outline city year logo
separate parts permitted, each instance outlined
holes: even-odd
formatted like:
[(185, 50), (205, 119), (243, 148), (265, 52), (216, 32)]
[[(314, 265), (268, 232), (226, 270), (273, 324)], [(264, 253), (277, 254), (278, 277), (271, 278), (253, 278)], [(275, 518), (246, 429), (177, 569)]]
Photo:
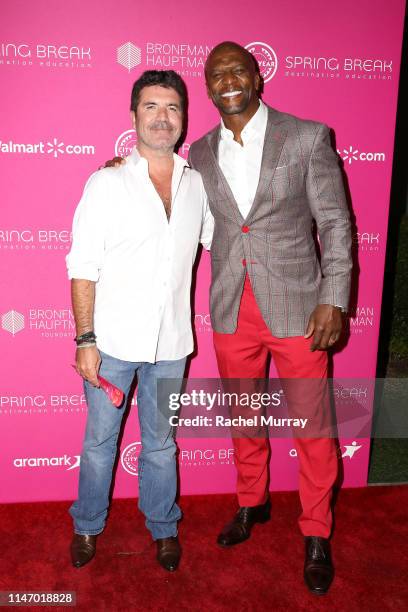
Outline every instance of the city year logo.
[(124, 470), (128, 473), (133, 476), (138, 476), (138, 460), (141, 450), (141, 442), (133, 442), (126, 447), (123, 451), (121, 455), (121, 464)]
[(25, 323), (24, 315), (16, 311), (12, 310), (2, 315), (2, 329), (12, 334), (13, 336), (20, 331), (24, 329)]
[(200, 314), (196, 314), (194, 318), (195, 326), (197, 332), (210, 332), (212, 331), (210, 315), (209, 313), (202, 313)]
[(134, 129), (130, 129), (123, 132), (118, 138), (115, 144), (115, 156), (126, 157), (131, 154), (132, 150), (137, 142), (136, 132)]
[(122, 66), (128, 69), (128, 73), (129, 72), (141, 63), (141, 49), (132, 43), (128, 42), (120, 46), (117, 50), (117, 62)]
[(276, 53), (268, 44), (261, 42), (253, 42), (246, 45), (245, 48), (250, 51), (257, 61), (260, 69), (261, 74), (265, 84), (275, 76), (277, 70), (278, 64)]
[(338, 153), (343, 161), (351, 165), (353, 161), (374, 162), (385, 162), (385, 153), (375, 152), (361, 152), (357, 149), (352, 146), (348, 148), (344, 148), (341, 152), (341, 150), (337, 150)]

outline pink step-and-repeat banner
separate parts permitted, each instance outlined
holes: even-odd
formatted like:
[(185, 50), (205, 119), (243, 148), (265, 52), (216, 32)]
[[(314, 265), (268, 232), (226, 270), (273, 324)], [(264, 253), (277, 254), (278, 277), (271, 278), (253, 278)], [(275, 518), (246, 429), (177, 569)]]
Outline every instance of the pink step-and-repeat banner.
[[(74, 357), (74, 327), (65, 262), (70, 246), (72, 217), (87, 177), (115, 153), (126, 154), (134, 142), (128, 111), (131, 86), (144, 69), (177, 69), (188, 85), (190, 99), (188, 136), (180, 154), (187, 156), (189, 144), (217, 123), (217, 114), (206, 96), (203, 65), (212, 46), (227, 38), (247, 46), (258, 59), (265, 79), (264, 101), (280, 110), (326, 123), (333, 129), (336, 147), (344, 163), (345, 179), (355, 220), (354, 237), (355, 279), (348, 342), (334, 356), (334, 376), (355, 380), (342, 386), (337, 398), (347, 404), (368, 397), (367, 381), (375, 376), (402, 35), (405, 2), (401, 0), (344, 0), (340, 3), (323, 0), (292, 0), (284, 4), (260, 0), (254, 5), (245, 0), (200, 3), (188, 1), (148, 3), (141, 0), (52, 0), (9, 0), (1, 3), (0, 26), (1, 125), (0, 134), (1, 185), (0, 254), (1, 379), (0, 394), (0, 502), (71, 499), (76, 495), (80, 452), (87, 412), (81, 381), (71, 367)], [(179, 439), (181, 492), (187, 494), (235, 491), (235, 471), (230, 439)], [(208, 253), (203, 253), (198, 268), (195, 301), (195, 326), (198, 349), (189, 369), (189, 377), (217, 377), (207, 299), (210, 277)], [(141, 447), (135, 405), (125, 425), (116, 477), (115, 497), (137, 496), (137, 457)], [(370, 439), (356, 436), (340, 439), (346, 487), (366, 484)], [(289, 490), (297, 487), (297, 460), (291, 439), (272, 440), (271, 489)]]

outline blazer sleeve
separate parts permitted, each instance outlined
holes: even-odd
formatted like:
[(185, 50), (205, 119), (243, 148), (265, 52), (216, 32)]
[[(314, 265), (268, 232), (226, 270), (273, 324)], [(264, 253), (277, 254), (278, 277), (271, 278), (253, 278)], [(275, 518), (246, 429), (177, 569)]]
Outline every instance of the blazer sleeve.
[(328, 127), (324, 125), (319, 125), (312, 147), (307, 171), (306, 184), (307, 195), (312, 214), (316, 222), (321, 251), (321, 260), (322, 278), (319, 290), (319, 303), (340, 306), (343, 310), (347, 310), (349, 301), (352, 261), (351, 256), (351, 230), (349, 213), (344, 188), (342, 175), (338, 161), (338, 157), (331, 147)]
[(190, 167), (194, 169), (196, 169), (194, 165), (193, 159), (194, 153), (194, 142), (190, 147), (188, 156), (187, 161)]

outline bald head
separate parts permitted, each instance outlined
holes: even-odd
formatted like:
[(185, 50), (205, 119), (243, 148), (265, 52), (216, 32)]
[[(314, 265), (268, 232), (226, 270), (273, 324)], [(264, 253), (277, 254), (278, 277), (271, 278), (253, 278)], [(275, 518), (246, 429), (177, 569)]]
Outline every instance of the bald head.
[(246, 58), (246, 61), (253, 66), (255, 71), (258, 71), (257, 63), (253, 55), (244, 47), (232, 41), (223, 41), (214, 47), (211, 51), (207, 58), (205, 65), (205, 73), (207, 77), (207, 68), (212, 62), (214, 57), (222, 56), (229, 51), (234, 51)]

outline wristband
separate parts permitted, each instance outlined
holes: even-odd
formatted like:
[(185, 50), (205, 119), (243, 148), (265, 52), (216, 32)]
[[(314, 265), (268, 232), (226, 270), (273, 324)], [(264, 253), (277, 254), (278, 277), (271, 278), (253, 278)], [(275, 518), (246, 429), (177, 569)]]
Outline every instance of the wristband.
[(96, 342), (81, 342), (83, 343), (77, 344), (77, 349), (86, 348), (96, 346)]
[(78, 346), (84, 343), (91, 342), (95, 342), (96, 340), (96, 336), (94, 332), (95, 331), (88, 331), (81, 335), (74, 338), (74, 340)]

